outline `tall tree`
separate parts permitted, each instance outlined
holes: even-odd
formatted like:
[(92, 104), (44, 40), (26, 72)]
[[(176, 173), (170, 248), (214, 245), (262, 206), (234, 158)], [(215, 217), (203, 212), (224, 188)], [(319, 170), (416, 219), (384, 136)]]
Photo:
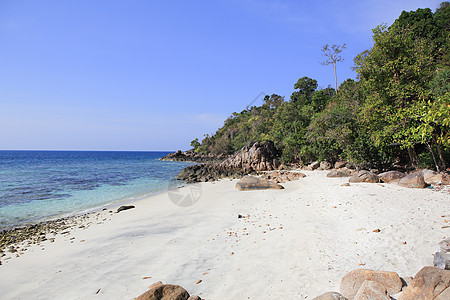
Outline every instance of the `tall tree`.
[(341, 45), (343, 46), (338, 45), (334, 45), (330, 46), (327, 44), (322, 47), (323, 56), (324, 55), (327, 59), (321, 63), (323, 64), (321, 65), (327, 65), (332, 64), (333, 68), (334, 68), (335, 82), (335, 88), (336, 94), (338, 91), (337, 76), (336, 63), (344, 60), (340, 55), (341, 52), (346, 48), (346, 44)]

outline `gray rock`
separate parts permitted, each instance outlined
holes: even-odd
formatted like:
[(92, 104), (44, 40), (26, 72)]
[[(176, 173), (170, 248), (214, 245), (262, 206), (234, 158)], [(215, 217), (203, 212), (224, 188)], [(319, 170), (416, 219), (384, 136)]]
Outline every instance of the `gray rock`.
[(421, 172), (415, 172), (417, 173), (413, 173), (409, 174), (402, 178), (398, 181), (398, 185), (403, 187), (410, 188), (425, 188), (426, 186), (423, 175)]
[(327, 161), (322, 161), (320, 164), (320, 168), (324, 169), (322, 170), (327, 170), (331, 169), (332, 166), (330, 165), (332, 164)]
[(387, 171), (389, 172), (385, 172), (378, 175), (381, 180), (386, 183), (389, 183), (395, 180), (405, 177), (405, 174), (401, 172), (397, 171)]
[(423, 175), (425, 183), (428, 184), (436, 184), (442, 182), (443, 179), (443, 175), (431, 170), (427, 169), (424, 169), (420, 171)]
[(344, 168), (347, 164), (347, 162), (343, 161), (337, 161), (334, 166), (335, 170), (336, 169)]
[(349, 300), (343, 296), (339, 293), (335, 292), (328, 292), (312, 299), (315, 300)]
[(450, 238), (447, 238), (439, 243), (437, 251), (434, 255), (434, 266), (435, 266), (441, 269), (450, 270)]
[(352, 177), (350, 177), (349, 182), (360, 182), (375, 183), (379, 182), (379, 179), (377, 175), (369, 171), (365, 170), (361, 170), (352, 175)]
[(122, 211), (132, 209), (136, 207), (132, 205), (127, 205), (129, 206), (121, 206), (117, 209), (117, 213), (121, 212)]
[(327, 177), (333, 177), (331, 178), (342, 177), (350, 177), (351, 175), (345, 171), (343, 170), (334, 170), (330, 171), (327, 175)]
[(314, 170), (318, 168), (319, 168), (320, 164), (318, 161), (316, 161), (312, 163), (308, 166), (313, 170)]
[(265, 179), (247, 175), (248, 176), (245, 176), (236, 183), (236, 188), (240, 191), (260, 190), (271, 189), (284, 189), (284, 187), (272, 181), (267, 180)]

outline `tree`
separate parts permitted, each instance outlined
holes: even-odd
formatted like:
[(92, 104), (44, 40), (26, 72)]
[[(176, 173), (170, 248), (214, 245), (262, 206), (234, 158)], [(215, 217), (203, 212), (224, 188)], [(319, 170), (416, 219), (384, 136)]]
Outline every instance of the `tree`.
[(200, 143), (198, 139), (199, 138), (195, 138), (195, 139), (191, 141), (190, 146), (193, 147), (196, 151), (198, 147), (200, 147), (201, 144)]
[(346, 44), (341, 45), (343, 46), (338, 45), (334, 45), (330, 46), (327, 44), (322, 47), (322, 51), (327, 59), (321, 63), (323, 64), (321, 65), (327, 65), (332, 64), (333, 68), (334, 68), (335, 82), (335, 87), (336, 95), (338, 91), (337, 76), (336, 66), (337, 62), (340, 62), (344, 60), (340, 55), (341, 52), (346, 48)]

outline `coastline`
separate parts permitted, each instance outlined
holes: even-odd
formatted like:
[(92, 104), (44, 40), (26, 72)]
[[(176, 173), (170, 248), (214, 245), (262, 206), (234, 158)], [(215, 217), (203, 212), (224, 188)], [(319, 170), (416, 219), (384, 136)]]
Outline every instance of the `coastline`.
[[(436, 244), (443, 238), (449, 236), (449, 228), (444, 228), (450, 216), (448, 209), (448, 194), (433, 191), (429, 189), (417, 190), (386, 184), (356, 184), (341, 186), (348, 178), (326, 178), (326, 171), (303, 171), (307, 176), (297, 181), (283, 183), (285, 190), (240, 192), (234, 188), (236, 180), (225, 179), (210, 183), (201, 183), (202, 195), (198, 202), (188, 207), (180, 207), (173, 204), (165, 193), (134, 201), (136, 208), (115, 214), (107, 210), (97, 212), (81, 217), (69, 233), (52, 235), (39, 243), (29, 245), (26, 251), (18, 251), (19, 256), (5, 252), (10, 259), (2, 258), (0, 287), (5, 299), (58, 297), (71, 298), (133, 298), (144, 292), (151, 283), (158, 281), (182, 285), (191, 293), (210, 299), (236, 298), (265, 299), (315, 297), (327, 291), (338, 290), (340, 278), (353, 269), (362, 268), (395, 271), (401, 276), (412, 276), (425, 265), (431, 265)], [(187, 193), (190, 187), (186, 185), (177, 191)]]

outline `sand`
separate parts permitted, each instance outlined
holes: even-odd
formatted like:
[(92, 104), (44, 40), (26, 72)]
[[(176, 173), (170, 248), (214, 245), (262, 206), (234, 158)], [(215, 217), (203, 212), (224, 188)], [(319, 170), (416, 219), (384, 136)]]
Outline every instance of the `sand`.
[[(329, 291), (339, 291), (340, 279), (349, 271), (359, 268), (394, 271), (401, 276), (412, 276), (424, 266), (433, 264), (433, 254), (438, 242), (449, 236), (450, 194), (429, 189), (409, 189), (387, 184), (353, 183), (349, 186), (342, 186), (349, 178), (326, 178), (326, 171), (304, 172), (308, 177), (283, 184), (284, 190), (239, 192), (235, 188), (236, 180), (222, 180), (218, 182), (201, 184), (202, 193), (197, 203), (189, 207), (180, 207), (174, 204), (166, 193), (135, 202), (136, 208), (114, 214), (105, 211), (89, 216), (92, 226), (72, 229), (70, 234), (57, 234), (54, 242), (46, 241), (39, 245), (31, 245), (20, 257), (7, 253), (11, 257), (0, 266), (1, 299), (131, 299), (146, 291), (149, 285), (157, 281), (181, 285), (191, 293), (206, 299), (309, 299)], [(188, 195), (191, 186), (179, 189), (179, 195)]]

